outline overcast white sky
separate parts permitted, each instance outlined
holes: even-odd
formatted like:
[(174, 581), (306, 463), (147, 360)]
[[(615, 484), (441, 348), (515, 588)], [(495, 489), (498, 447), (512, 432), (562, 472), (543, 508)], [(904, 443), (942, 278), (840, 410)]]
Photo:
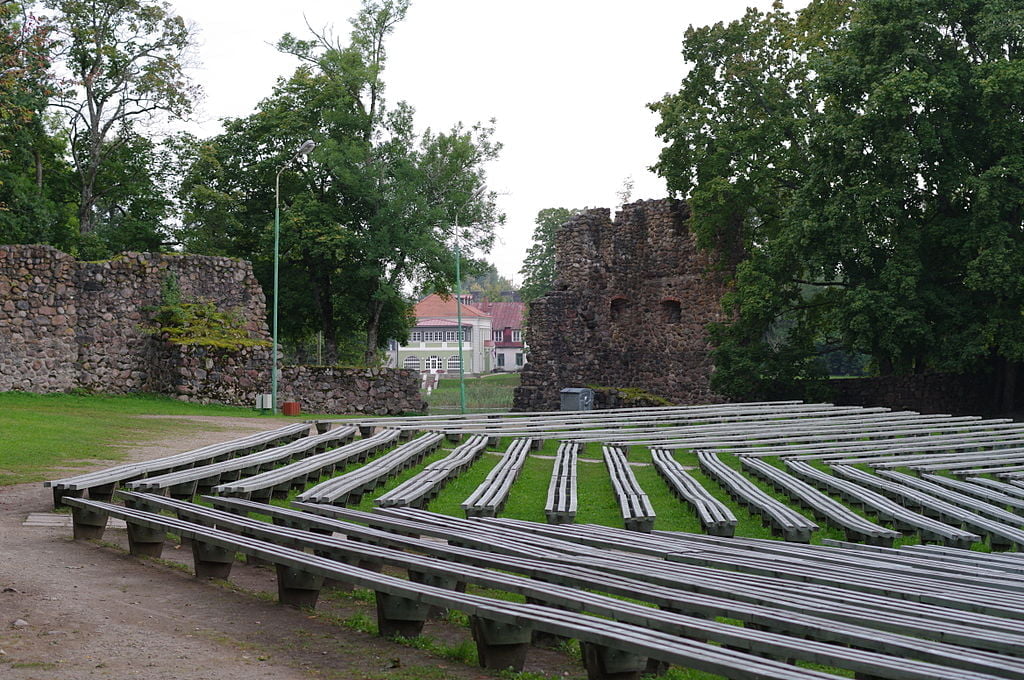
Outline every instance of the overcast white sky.
[[(634, 178), (633, 200), (666, 196), (664, 183), (646, 169), (655, 162), (661, 145), (653, 132), (658, 119), (645, 105), (677, 90), (686, 68), (679, 53), (685, 27), (738, 19), (748, 5), (768, 9), (772, 0), (415, 0), (408, 14), (390, 38), (385, 76), (388, 101), (406, 100), (417, 109), (417, 127), (444, 130), (455, 124), (497, 119), (497, 139), (505, 145), (500, 159), (489, 168), (489, 184), (501, 194), (499, 202), (508, 219), (489, 258), (505, 276), (521, 281), (518, 272), (531, 238), (537, 211), (550, 207), (614, 207), (625, 178)], [(219, 118), (247, 116), (259, 100), (270, 94), (275, 78), (289, 75), (297, 65), (294, 58), (278, 54), (271, 45), (286, 31), (306, 37), (305, 21), (317, 28), (332, 24), (341, 37), (349, 34), (348, 19), (358, 12), (359, 0), (246, 1), (242, 0), (170, 0), (178, 12), (199, 28), (199, 67), (193, 74), (207, 93), (200, 114), (200, 134), (211, 135), (220, 131)], [(807, 0), (788, 0), (787, 9), (803, 7)]]

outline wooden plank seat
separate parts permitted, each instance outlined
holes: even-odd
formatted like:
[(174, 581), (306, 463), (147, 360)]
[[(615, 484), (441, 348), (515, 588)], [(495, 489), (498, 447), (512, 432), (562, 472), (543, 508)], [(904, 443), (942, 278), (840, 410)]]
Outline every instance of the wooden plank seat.
[(650, 532), (654, 526), (656, 515), (647, 495), (639, 484), (629, 466), (624, 448), (620, 446), (606, 445), (602, 447), (604, 461), (611, 480), (614, 494), (619, 505), (625, 528), (632, 531)]
[(496, 516), (506, 504), (512, 486), (518, 477), (533, 445), (533, 440), (528, 438), (519, 438), (512, 441), (507, 448), (501, 460), (488, 473), (483, 481), (460, 505), (467, 517)]
[(219, 462), (128, 482), (123, 485), (128, 489), (153, 493), (163, 493), (173, 497), (187, 499), (199, 493), (206, 493), (216, 485), (255, 475), (271, 469), (280, 464), (287, 464), (318, 453), (322, 453), (350, 442), (357, 432), (357, 427), (338, 427), (323, 433), (302, 438), (285, 445)]
[(1011, 480), (996, 480), (984, 477), (968, 477), (965, 481), (971, 483), (987, 487), (1012, 497), (1024, 499), (1024, 485), (1016, 484)]
[(470, 467), (483, 453), (488, 443), (488, 435), (475, 435), (468, 438), (443, 459), (426, 465), (423, 470), (388, 492), (375, 499), (374, 503), (383, 507), (398, 506), (424, 507), (446, 484)]
[(770, 496), (741, 474), (724, 463), (713, 453), (701, 450), (697, 451), (699, 463), (702, 471), (720, 484), (736, 502), (761, 516), (763, 524), (770, 527), (774, 534), (782, 536), (785, 540), (803, 543), (809, 542), (811, 534), (819, 529), (818, 525), (783, 503)]
[[(522, 669), (533, 630), (580, 640), (585, 646), (584, 658), (590, 679), (607, 680), (638, 676), (650, 659), (738, 679), (826, 680), (835, 676), (785, 663), (799, 648), (803, 655), (824, 654), (866, 676), (922, 680), (926, 678), (992, 680), (995, 676), (884, 655), (703, 620), (671, 612), (661, 612), (620, 600), (490, 571), (487, 580), (508, 589), (516, 587), (570, 604), (568, 598), (574, 595), (585, 610), (637, 621), (633, 623), (540, 605), (512, 603), (371, 571), (301, 550), (157, 514), (84, 499), (68, 499), (77, 512), (79, 537), (83, 539), (97, 517), (119, 517), (136, 529), (131, 543), (141, 549), (137, 553), (153, 552), (168, 531), (192, 542), (198, 576), (217, 571), (238, 552), (276, 565), (280, 602), (297, 606), (314, 606), (325, 579), (335, 579), (376, 592), (379, 629), (384, 635), (412, 631), (421, 626), (431, 605), (468, 613), (482, 667)], [(681, 636), (720, 635), (723, 646)], [(451, 572), (466, 577), (479, 574), (463, 567), (455, 571)], [(736, 650), (736, 646), (757, 649), (759, 655)], [(769, 654), (784, 658), (780, 661), (765, 657)], [(415, 566), (426, 565), (427, 557)]]
[[(703, 639), (760, 654), (814, 660), (810, 654), (825, 654), (829, 661), (816, 660), (863, 673), (869, 671), (864, 662), (873, 659), (875, 677), (905, 678), (927, 670), (941, 677), (960, 677), (948, 669), (910, 667), (879, 656), (843, 652), (834, 656), (836, 642), (888, 655), (909, 656), (947, 667), (977, 672), (1010, 672), (1010, 677), (1024, 678), (1024, 661), (867, 629), (835, 623), (816, 617), (802, 617), (764, 607), (746, 606), (613, 576), (585, 568), (555, 567), (543, 560), (517, 559), (400, 536), (333, 520), (315, 520), (319, 532), (333, 531), (355, 541), (287, 527), (294, 516), (304, 514), (273, 507), (275, 526), (189, 503), (141, 494), (124, 495), (134, 508), (152, 511), (168, 510), (178, 513), (178, 518), (301, 550), (305, 549), (353, 565), (371, 563), (405, 569), (412, 580), (450, 588), (460, 582), (525, 595), (532, 603), (572, 610), (580, 610), (661, 631)], [(748, 633), (727, 624), (699, 620), (728, 615), (719, 611), (741, 616), (749, 629), (770, 634)], [(594, 592), (647, 601), (669, 611), (669, 616), (653, 615), (649, 608), (623, 602)], [(806, 644), (789, 638), (809, 637), (820, 642)], [(493, 573), (490, 568), (520, 575), (513, 577)]]
[(900, 532), (885, 528), (863, 517), (807, 483), (763, 460), (741, 457), (744, 468), (796, 502), (800, 507), (813, 513), (816, 519), (845, 532), (847, 540), (864, 542), (877, 545), (891, 546), (896, 538), (901, 536)]
[[(323, 482), (303, 492), (296, 497), (299, 501), (318, 503), (333, 503), (341, 505), (359, 502), (364, 494), (371, 492), (385, 481), (403, 470), (416, 464), (439, 447), (444, 439), (444, 434), (437, 432), (428, 432), (412, 440), (399, 445), (387, 454), (356, 469)], [(389, 430), (397, 435), (399, 430)]]
[(1020, 526), (1024, 521), (1024, 517), (993, 504), (956, 490), (951, 486), (937, 483), (922, 476), (920, 478), (896, 471), (886, 471), (876, 472), (880, 477), (909, 486), (971, 511), (1014, 526)]
[[(968, 611), (969, 601), (953, 609), (925, 601), (913, 602), (909, 611), (907, 602), (876, 594), (825, 585), (806, 585), (795, 591), (792, 584), (765, 576), (729, 572), (686, 564), (646, 559), (638, 562), (621, 552), (621, 541), (611, 542), (611, 552), (548, 537), (568, 534), (578, 537), (579, 530), (590, 525), (555, 526), (504, 519), (458, 520), (406, 508), (381, 510), (372, 514), (352, 510), (305, 504), (304, 509), (327, 516), (340, 516), (388, 531), (431, 536), (503, 555), (523, 555), (576, 568), (583, 564), (615, 575), (699, 593), (720, 596), (752, 604), (769, 604), (774, 607), (833, 619), (936, 640), (953, 641), (975, 648), (1018, 654), (1021, 648), (1017, 636), (1024, 635), (1024, 623), (1001, 617)], [(649, 535), (626, 532), (636, 541)], [(487, 524), (474, 528), (476, 522)]]
[(580, 443), (571, 441), (562, 441), (558, 447), (548, 488), (545, 504), (545, 514), (547, 522), (551, 524), (572, 524), (575, 520), (578, 507), (577, 481), (577, 468)]
[(961, 469), (972, 467), (983, 467), (989, 464), (996, 465), (1001, 465), (1005, 463), (1015, 463), (1024, 461), (1024, 448), (1013, 447), (1004, 449), (975, 451), (967, 451), (900, 457), (894, 460), (868, 463), (873, 468), (888, 469), (906, 467), (912, 470), (931, 471)]
[(703, 529), (707, 533), (714, 536), (733, 537), (737, 521), (729, 507), (714, 497), (694, 478), (686, 470), (672, 455), (671, 450), (652, 447), (650, 450), (654, 467), (677, 497), (693, 506)]
[[(932, 474), (920, 474), (921, 479), (953, 490), (974, 498), (1005, 508), (1012, 508), (1018, 516), (1024, 509), (1024, 499), (1018, 494), (1009, 494), (988, 485)], [(1024, 521), (1023, 516), (1020, 521)]]
[(284, 466), (215, 486), (211, 491), (216, 494), (267, 501), (273, 497), (285, 497), (292, 489), (304, 487), (308, 481), (317, 479), (351, 463), (362, 461), (374, 453), (393, 444), (401, 434), (398, 430), (383, 430), (370, 437), (356, 440), (337, 448), (311, 456)]
[(310, 422), (293, 424), (231, 440), (152, 460), (123, 464), (97, 471), (60, 479), (46, 481), (42, 484), (53, 489), (54, 508), (61, 507), (63, 497), (82, 497), (87, 491), (90, 498), (108, 500), (117, 486), (135, 479), (193, 467), (198, 464), (217, 462), (293, 441), (307, 435), (310, 430)]
[(905, 533), (915, 530), (923, 542), (941, 542), (951, 547), (968, 548), (982, 539), (981, 535), (960, 528), (959, 523), (952, 525), (914, 511), (875, 491), (853, 481), (840, 478), (817, 469), (802, 460), (785, 460), (786, 468), (796, 476), (824, 491), (840, 496), (844, 502), (854, 507), (860, 507), (880, 520), (891, 524), (895, 530)]
[[(878, 551), (894, 553), (893, 559), (915, 563), (922, 559), (932, 565), (934, 569), (997, 578), (1010, 576), (1007, 580), (1020, 581), (1024, 576), (1024, 561), (1017, 559), (1006, 562), (999, 559), (1004, 556), (1017, 556), (1019, 553), (981, 553), (975, 551), (943, 547), (941, 552), (931, 550), (923, 551), (917, 550), (923, 547), (936, 548), (941, 546), (923, 544), (902, 546), (898, 548), (884, 548), (822, 538), (822, 547), (834, 547), (838, 549), (871, 551), (876, 554), (874, 559), (878, 559)], [(983, 560), (974, 559), (979, 555), (983, 555)]]
[(1015, 545), (1024, 547), (1024, 531), (1014, 526), (1008, 525), (959, 506), (900, 481), (895, 481), (870, 474), (849, 466), (831, 466), (834, 472), (848, 479), (871, 486), (884, 494), (896, 499), (903, 505), (934, 515), (943, 522), (956, 522), (981, 535), (988, 537), (990, 546), (994, 549), (1001, 550), (1010, 549)]
[(772, 456), (795, 457), (805, 460), (832, 460), (846, 464), (868, 463), (883, 459), (896, 459), (902, 456), (916, 458), (927, 452), (938, 454), (958, 452), (996, 450), (1024, 444), (1024, 427), (1016, 431), (972, 432), (934, 436), (927, 435), (908, 437), (899, 436), (875, 437), (869, 440), (854, 441), (841, 444), (825, 442), (774, 445), (762, 451), (747, 448), (742, 454), (750, 456)]

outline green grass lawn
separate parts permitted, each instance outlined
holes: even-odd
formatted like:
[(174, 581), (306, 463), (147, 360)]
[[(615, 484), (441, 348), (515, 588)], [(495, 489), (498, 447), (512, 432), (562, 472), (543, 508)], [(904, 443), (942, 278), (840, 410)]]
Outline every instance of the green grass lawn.
[[(221, 430), (219, 426), (208, 423), (142, 418), (147, 415), (259, 417), (257, 413), (249, 409), (216, 405), (197, 405), (153, 395), (111, 396), (56, 394), (42, 395), (17, 392), (0, 393), (0, 485), (43, 480), (73, 474), (72, 470), (57, 469), (81, 467), (82, 461), (107, 460), (113, 462), (123, 459), (131, 445), (142, 444), (176, 433)], [(280, 417), (267, 417), (267, 429), (278, 426)]]
[[(492, 374), (476, 378), (465, 378), (467, 411), (506, 411), (511, 409), (514, 389), (519, 385), (520, 377), (518, 373)], [(460, 408), (460, 382), (457, 377), (441, 379), (431, 394), (424, 396), (428, 403), (430, 412), (435, 413), (457, 412)]]

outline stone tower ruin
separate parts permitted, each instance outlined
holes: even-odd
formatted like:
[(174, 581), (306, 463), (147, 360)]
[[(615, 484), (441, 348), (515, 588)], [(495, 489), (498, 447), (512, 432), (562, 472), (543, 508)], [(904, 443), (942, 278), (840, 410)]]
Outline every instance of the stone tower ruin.
[(561, 388), (572, 387), (638, 388), (680, 404), (722, 402), (710, 389), (711, 360), (706, 324), (725, 319), (720, 302), (726, 288), (726, 273), (716, 268), (713, 254), (698, 248), (688, 227), (689, 209), (686, 203), (671, 199), (641, 201), (623, 206), (613, 222), (608, 209), (581, 211), (559, 230), (556, 242), (556, 279), (552, 291), (530, 305), (527, 323), (527, 343), (531, 351), (513, 402), (516, 410), (549, 410), (559, 408)]

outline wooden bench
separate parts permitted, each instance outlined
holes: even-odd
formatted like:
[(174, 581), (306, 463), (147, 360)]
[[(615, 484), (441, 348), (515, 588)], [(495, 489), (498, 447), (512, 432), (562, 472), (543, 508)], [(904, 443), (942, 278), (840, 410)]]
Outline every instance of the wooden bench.
[(389, 446), (398, 439), (401, 433), (397, 430), (383, 430), (370, 437), (357, 440), (342, 446), (269, 471), (215, 486), (211, 491), (216, 494), (268, 501), (273, 497), (283, 497), (293, 489), (305, 486), (308, 481), (317, 479), (351, 463), (363, 461), (373, 453)]
[(774, 534), (783, 536), (785, 540), (803, 543), (809, 542), (811, 534), (819, 529), (818, 525), (786, 505), (767, 494), (737, 471), (728, 466), (719, 459), (717, 455), (707, 451), (697, 451), (700, 468), (705, 474), (719, 482), (736, 502), (759, 515), (766, 526), (770, 527)]
[(470, 437), (456, 448), (445, 458), (425, 466), (423, 470), (388, 492), (375, 499), (375, 504), (383, 507), (398, 506), (424, 507), (448, 482), (470, 467), (484, 452), (489, 438), (485, 435), (476, 435)]
[(799, 506), (812, 512), (817, 519), (844, 531), (848, 541), (860, 541), (876, 545), (891, 546), (896, 538), (902, 536), (899, 532), (883, 527), (866, 519), (812, 486), (770, 464), (764, 460), (742, 457), (740, 459), (744, 467), (770, 485), (796, 502)]
[(1024, 488), (1012, 482), (995, 480), (983, 477), (968, 477), (965, 481), (971, 483), (981, 485), (995, 490), (1012, 497), (1024, 499)]
[(505, 505), (512, 486), (518, 477), (533, 445), (533, 440), (520, 438), (512, 441), (507, 448), (501, 460), (487, 475), (484, 480), (460, 505), (467, 517), (496, 516)]
[(317, 453), (321, 453), (350, 442), (357, 432), (357, 427), (339, 427), (321, 434), (302, 438), (285, 445), (215, 463), (146, 478), (125, 483), (124, 487), (132, 490), (166, 494), (176, 498), (188, 499), (199, 493), (206, 493), (216, 485), (255, 475), (273, 468), (279, 464), (288, 464)]
[(848, 479), (871, 486), (885, 494), (896, 499), (903, 505), (911, 509), (919, 508), (923, 511), (936, 515), (941, 521), (961, 524), (973, 531), (988, 537), (990, 546), (994, 549), (1009, 549), (1016, 545), (1024, 547), (1024, 531), (962, 508), (947, 501), (903, 483), (885, 479), (848, 466), (837, 465), (832, 467), (834, 472)]
[[(482, 667), (522, 669), (533, 630), (580, 640), (584, 645), (584, 660), (591, 678), (606, 680), (639, 676), (649, 659), (735, 678), (791, 680), (814, 679), (826, 680), (832, 676), (765, 657), (768, 653), (785, 658), (800, 648), (804, 656), (822, 652), (859, 672), (887, 678), (962, 680), (993, 680), (991, 676), (785, 636), (654, 610), (620, 600), (489, 571), (485, 582), (513, 591), (517, 588), (548, 599), (558, 598), (561, 605), (636, 622), (632, 623), (539, 605), (512, 603), (375, 572), (301, 550), (162, 515), (84, 499), (69, 499), (76, 512), (76, 538), (96, 537), (98, 522), (112, 516), (127, 521), (134, 554), (157, 554), (167, 531), (191, 540), (197, 576), (219, 576), (238, 552), (272, 563), (277, 568), (279, 601), (296, 606), (314, 606), (325, 579), (335, 579), (376, 592), (379, 629), (384, 634), (410, 634), (421, 626), (432, 606), (467, 612)], [(323, 551), (344, 549), (343, 542), (321, 536), (314, 545)], [(694, 636), (718, 634), (726, 647), (679, 636), (688, 633)], [(464, 567), (451, 572), (466, 579), (475, 574)], [(759, 656), (734, 649), (757, 647)], [(417, 570), (429, 563), (420, 557), (412, 567)]]
[[(1009, 507), (1019, 512), (1024, 510), (1024, 498), (1017, 494), (1010, 495), (995, 487), (933, 474), (921, 474), (921, 479), (953, 490), (976, 499), (1004, 508)], [(1024, 523), (1024, 516), (1019, 520)]]
[(233, 440), (147, 461), (124, 464), (98, 471), (44, 482), (44, 487), (53, 487), (54, 508), (61, 507), (63, 497), (82, 497), (87, 491), (90, 498), (109, 500), (115, 488), (120, 484), (143, 477), (193, 467), (197, 464), (220, 461), (289, 442), (307, 435), (310, 430), (310, 423), (295, 423), (276, 429), (257, 433)]
[(625, 529), (648, 533), (653, 529), (656, 515), (647, 495), (637, 481), (628, 464), (625, 449), (619, 446), (606, 445), (602, 447), (604, 461), (611, 480), (614, 494), (624, 521)]
[(790, 472), (822, 490), (836, 494), (851, 506), (858, 507), (889, 523), (900, 532), (916, 531), (923, 542), (939, 541), (948, 546), (968, 549), (976, 542), (982, 540), (981, 536), (916, 512), (899, 504), (887, 497), (852, 481), (843, 479), (814, 468), (807, 462), (788, 459), (785, 463)]
[(566, 441), (560, 443), (557, 451), (549, 484), (545, 504), (545, 514), (548, 524), (572, 524), (575, 520), (578, 506), (577, 485), (577, 475), (578, 455), (580, 447), (579, 442)]
[[(886, 479), (924, 492), (945, 501), (974, 512), (1017, 527), (1024, 522), (1024, 518), (1003, 508), (958, 491), (949, 485), (939, 484), (924, 477), (919, 478), (895, 471), (877, 471), (878, 475)], [(927, 475), (934, 478), (934, 475)]]
[(675, 495), (682, 500), (691, 504), (694, 508), (704, 531), (711, 535), (729, 537), (734, 535), (737, 519), (728, 507), (713, 496), (676, 461), (669, 449), (651, 448), (652, 461), (659, 474), (666, 482)]
[[(440, 446), (444, 438), (443, 433), (431, 432), (396, 447), (387, 454), (355, 470), (330, 479), (303, 492), (296, 497), (299, 501), (318, 503), (333, 503), (341, 505), (359, 502), (364, 494), (371, 492), (391, 477), (417, 463)], [(398, 430), (390, 430), (397, 435)]]
[[(608, 576), (588, 568), (553, 567), (542, 561), (496, 557), (492, 554), (408, 538), (332, 520), (321, 521), (320, 531), (333, 530), (352, 540), (274, 526), (177, 501), (136, 499), (151, 510), (170, 510), (191, 521), (300, 550), (304, 549), (353, 565), (371, 561), (376, 569), (383, 565), (405, 569), (413, 581), (453, 589), (461, 582), (523, 595), (536, 604), (610, 617), (614, 620), (672, 634), (701, 639), (772, 657), (814, 660), (876, 677), (897, 678), (941, 677), (962, 679), (976, 672), (1010, 671), (1010, 677), (1024, 677), (1024, 662), (988, 654), (915, 639), (754, 606), (745, 606)], [(744, 629), (710, 620), (718, 610), (737, 613), (748, 623)], [(604, 592), (658, 604), (665, 611), (661, 612), (598, 593)], [(909, 664), (892, 656), (894, 652), (915, 657), (924, 656), (937, 666)], [(383, 631), (416, 634), (423, 619), (400, 620), (401, 630)], [(275, 518), (302, 515), (274, 508)], [(492, 569), (542, 578), (496, 574)], [(870, 648), (869, 653), (847, 649), (845, 645)], [(377, 547), (377, 540), (397, 550)], [(800, 640), (808, 633), (815, 641)]]

